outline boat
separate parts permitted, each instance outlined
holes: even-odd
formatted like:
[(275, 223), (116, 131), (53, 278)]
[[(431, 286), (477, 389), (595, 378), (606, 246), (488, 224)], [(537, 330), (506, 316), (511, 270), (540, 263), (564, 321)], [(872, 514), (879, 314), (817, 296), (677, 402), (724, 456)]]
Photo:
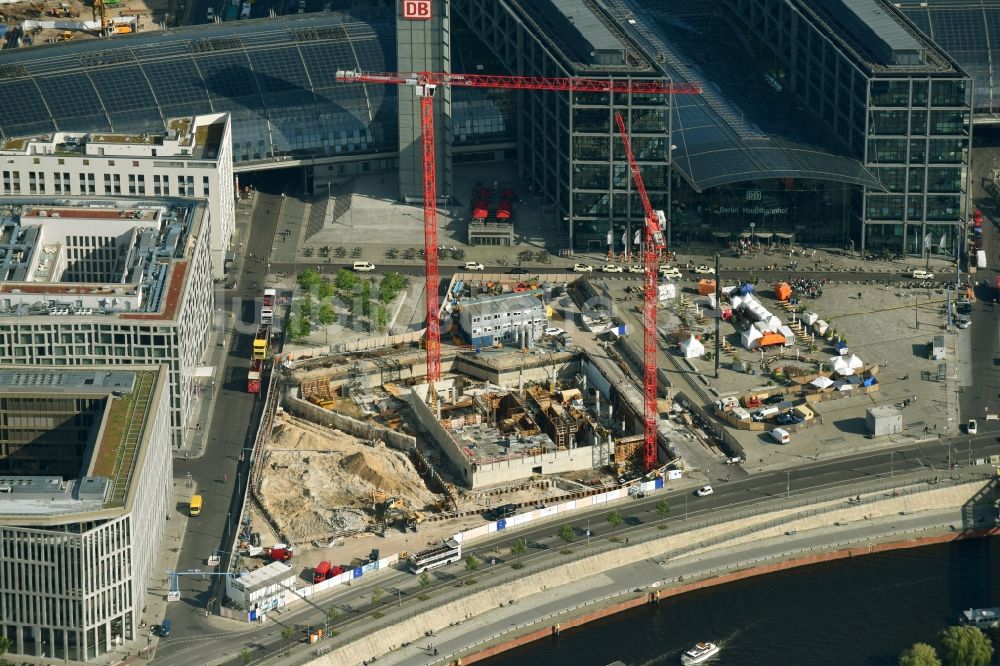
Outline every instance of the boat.
[(965, 624), (983, 629), (1000, 627), (1000, 608), (990, 608), (970, 609), (963, 611), (961, 621)]
[(709, 642), (699, 642), (681, 655), (681, 662), (686, 666), (703, 663), (720, 652), (721, 648), (716, 644)]

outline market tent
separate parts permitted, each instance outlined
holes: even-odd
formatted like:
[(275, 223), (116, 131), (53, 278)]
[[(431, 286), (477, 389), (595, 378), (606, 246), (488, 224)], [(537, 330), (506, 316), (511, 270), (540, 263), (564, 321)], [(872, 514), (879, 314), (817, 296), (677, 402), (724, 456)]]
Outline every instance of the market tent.
[(833, 370), (848, 369), (849, 367), (844, 357), (836, 356), (830, 357), (830, 361)]
[(757, 347), (758, 345), (757, 341), (762, 337), (762, 333), (752, 326), (741, 334), (741, 342), (745, 349), (752, 349)]
[(784, 346), (785, 342), (785, 338), (780, 333), (770, 332), (761, 337), (757, 344), (762, 347), (767, 346), (779, 345)]
[(662, 301), (667, 300), (673, 300), (676, 296), (676, 287), (674, 283), (665, 283), (657, 285), (658, 295), (658, 300)]
[(743, 305), (744, 300), (741, 296), (735, 295), (730, 297), (730, 302), (733, 309), (738, 308), (742, 303)]
[(714, 293), (716, 289), (716, 280), (700, 279), (699, 284), (698, 291), (699, 295), (704, 295), (710, 293)]
[(782, 325), (776, 331), (785, 337), (785, 346), (790, 347), (794, 345), (795, 335), (791, 328), (787, 326)]
[(859, 369), (863, 368), (864, 364), (862, 360), (855, 354), (851, 354), (847, 359), (846, 362), (849, 367), (853, 369)]
[(704, 345), (692, 334), (688, 339), (681, 342), (679, 346), (682, 354), (686, 358), (696, 358), (703, 355), (705, 351)]
[(783, 324), (780, 318), (774, 315), (769, 314), (764, 321), (766, 325), (768, 330), (772, 332), (777, 332)]
[(786, 301), (792, 297), (792, 289), (787, 282), (780, 282), (774, 286), (774, 295), (777, 296), (779, 301)]
[(746, 295), (754, 293), (754, 289), (752, 285), (748, 282), (743, 282), (738, 288), (739, 293), (742, 295)]
[(815, 386), (819, 388), (827, 388), (835, 383), (829, 378), (825, 376), (819, 376), (810, 383)]

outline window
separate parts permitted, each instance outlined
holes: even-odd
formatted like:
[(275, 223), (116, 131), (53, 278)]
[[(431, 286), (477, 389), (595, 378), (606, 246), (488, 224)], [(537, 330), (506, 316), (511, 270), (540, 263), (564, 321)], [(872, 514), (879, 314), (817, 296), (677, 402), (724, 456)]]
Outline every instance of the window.
[(960, 134), (964, 133), (964, 124), (965, 114), (961, 111), (932, 111), (930, 115), (930, 130), (931, 134)]
[(877, 80), (872, 82), (871, 88), (872, 102), (873, 106), (906, 106), (908, 103), (909, 91), (909, 80)]

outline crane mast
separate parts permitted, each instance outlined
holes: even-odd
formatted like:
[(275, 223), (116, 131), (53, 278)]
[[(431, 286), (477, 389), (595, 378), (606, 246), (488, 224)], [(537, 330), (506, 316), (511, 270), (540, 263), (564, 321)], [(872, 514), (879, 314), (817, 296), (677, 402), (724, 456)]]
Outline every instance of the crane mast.
[(644, 431), (643, 461), (646, 472), (655, 468), (657, 461), (658, 417), (657, 396), (657, 367), (656, 360), (658, 255), (666, 247), (660, 221), (665, 219), (662, 212), (654, 211), (649, 201), (639, 167), (635, 159), (622, 115), (616, 112), (615, 118), (619, 134), (622, 140), (630, 169), (645, 213), (643, 252), (644, 273), (643, 308), (643, 339), (644, 405), (643, 413)]

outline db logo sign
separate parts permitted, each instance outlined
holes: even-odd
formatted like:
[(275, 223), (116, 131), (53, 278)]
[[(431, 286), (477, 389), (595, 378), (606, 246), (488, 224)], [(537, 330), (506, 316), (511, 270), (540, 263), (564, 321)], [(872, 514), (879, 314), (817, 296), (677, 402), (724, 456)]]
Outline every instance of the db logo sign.
[(431, 0), (402, 0), (402, 18), (407, 19), (426, 20), (431, 18)]

